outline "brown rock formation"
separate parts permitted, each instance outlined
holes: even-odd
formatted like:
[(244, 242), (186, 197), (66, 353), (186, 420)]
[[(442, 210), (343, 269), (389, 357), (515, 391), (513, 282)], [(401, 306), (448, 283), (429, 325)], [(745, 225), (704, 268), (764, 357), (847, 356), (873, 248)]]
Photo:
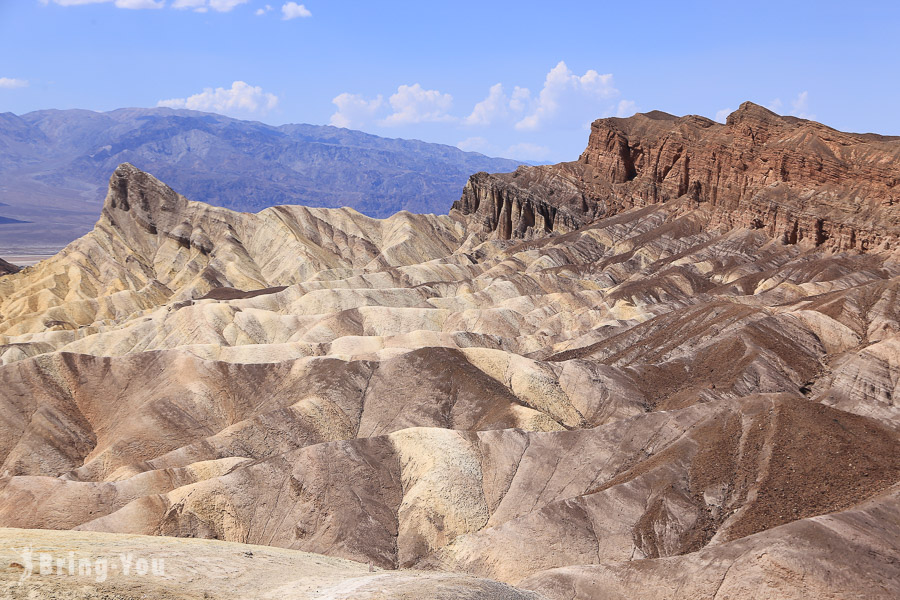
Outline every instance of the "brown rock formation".
[(0, 276), (6, 275), (18, 272), (20, 270), (18, 266), (12, 264), (0, 258)]
[[(0, 282), (0, 527), (71, 530), (63, 534), (27, 533), (37, 543), (94, 553), (91, 531), (111, 545), (163, 552), (163, 544), (124, 534), (173, 535), (165, 545), (183, 562), (190, 547), (203, 562), (221, 550), (243, 597), (373, 597), (469, 597), (585, 600), (599, 596), (664, 598), (769, 597), (895, 598), (900, 575), (896, 543), (900, 460), (900, 264), (891, 205), (855, 211), (847, 190), (884, 190), (876, 176), (853, 178), (874, 157), (863, 149), (897, 142), (856, 135), (856, 147), (832, 153), (859, 168), (815, 185), (790, 177), (812, 144), (785, 136), (798, 128), (841, 137), (815, 124), (780, 118), (766, 142), (740, 149), (735, 137), (756, 107), (728, 125), (651, 115), (598, 122), (583, 161), (498, 176), (475, 175), (452, 216), (398, 214), (382, 221), (352, 211), (278, 207), (250, 215), (191, 202), (128, 164), (116, 170), (96, 229), (55, 256)], [(698, 139), (716, 132), (732, 140), (714, 155), (757, 165), (784, 152), (789, 177), (766, 185), (728, 162), (714, 188), (696, 174), (705, 150)], [(853, 237), (810, 238), (801, 219), (780, 221), (788, 208), (822, 218), (822, 237), (840, 223)], [(232, 543), (268, 545), (253, 568), (237, 573)], [(154, 582), (153, 594), (206, 594), (200, 579)], [(251, 571), (283, 584), (265, 592), (248, 590)], [(83, 592), (125, 593), (138, 583), (124, 581)], [(322, 570), (294, 579), (288, 571), (311, 562)], [(0, 565), (0, 585), (13, 584), (20, 572)], [(40, 581), (46, 596), (57, 592), (58, 579)], [(600, 130), (614, 125), (619, 132), (604, 146)], [(179, 537), (216, 539), (227, 543), (178, 542)], [(777, 233), (796, 222), (796, 240)], [(754, 209), (773, 202), (772, 219)]]
[(710, 226), (757, 229), (786, 244), (801, 244), (836, 250), (889, 250), (900, 232), (900, 137), (844, 133), (811, 121), (776, 114), (749, 101), (729, 116), (725, 125), (697, 116), (677, 117), (656, 111), (627, 118), (605, 118), (593, 122), (587, 148), (577, 162), (537, 167), (521, 167), (513, 174), (473, 175), (454, 208), (500, 239), (529, 238), (550, 231), (566, 232), (627, 209), (684, 199), (686, 208), (706, 208)]

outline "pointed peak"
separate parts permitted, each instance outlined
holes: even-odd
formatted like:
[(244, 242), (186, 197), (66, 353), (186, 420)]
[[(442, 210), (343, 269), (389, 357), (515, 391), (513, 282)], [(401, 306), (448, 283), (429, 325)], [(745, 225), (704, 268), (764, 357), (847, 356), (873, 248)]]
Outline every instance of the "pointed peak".
[(762, 106), (749, 101), (747, 101), (741, 104), (739, 108), (727, 117), (726, 124), (731, 125), (750, 120), (754, 121), (773, 122), (777, 122), (783, 120), (781, 116), (770, 110)]
[(657, 110), (650, 110), (652, 111), (641, 113), (636, 114), (652, 120), (667, 121), (673, 121), (679, 118), (675, 115), (663, 111)]
[(104, 208), (128, 211), (135, 209), (145, 213), (153, 213), (157, 210), (170, 211), (187, 202), (173, 190), (155, 177), (141, 170), (129, 163), (122, 163), (115, 170), (110, 178), (109, 186)]
[(136, 224), (150, 233), (155, 233), (159, 230), (167, 231), (177, 224), (189, 201), (155, 177), (141, 170), (129, 163), (123, 163), (118, 166), (110, 178), (109, 186), (102, 213), (114, 224), (124, 230)]
[(14, 265), (0, 258), (0, 276), (11, 274), (18, 272), (21, 269), (16, 265)]

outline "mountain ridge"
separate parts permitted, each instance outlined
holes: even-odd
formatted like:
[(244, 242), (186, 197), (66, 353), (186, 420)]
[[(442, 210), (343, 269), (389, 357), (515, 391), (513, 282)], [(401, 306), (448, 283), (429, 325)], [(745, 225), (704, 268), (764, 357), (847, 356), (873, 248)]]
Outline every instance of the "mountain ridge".
[[(193, 201), (129, 163), (114, 169), (96, 228), (46, 260), (0, 280), (0, 527), (62, 530), (22, 534), (56, 548), (98, 540), (158, 554), (163, 543), (182, 561), (187, 547), (209, 555), (242, 544), (263, 544), (256, 567), (282, 582), (284, 563), (337, 565), (328, 579), (396, 593), (416, 568), (414, 597), (452, 597), (453, 590), (481, 590), (485, 597), (588, 600), (604, 592), (615, 598), (758, 598), (761, 591), (780, 598), (849, 597), (894, 598), (900, 591), (897, 526), (900, 460), (900, 251), (888, 226), (882, 233), (888, 244), (820, 244), (718, 217), (716, 205), (693, 198), (690, 177), (658, 181), (657, 199), (684, 184), (689, 192), (644, 203), (638, 165), (629, 181), (621, 148), (657, 148), (625, 134), (625, 144), (598, 145), (590, 170), (610, 176), (577, 188), (578, 163), (518, 169), (519, 175), (480, 175), (494, 195), (465, 192), (479, 206), (459, 206), (443, 216), (400, 212), (379, 221), (349, 208), (268, 207), (252, 215)], [(697, 132), (696, 120), (637, 119)], [(172, 595), (197, 586), (180, 579), (158, 584)], [(834, 211), (834, 224), (856, 226), (859, 216)], [(15, 581), (18, 570), (0, 568), (0, 583)], [(291, 589), (318, 584), (303, 574)], [(358, 575), (367, 562), (377, 580)], [(581, 196), (594, 188), (618, 193)], [(166, 536), (157, 543), (133, 535)]]
[(453, 208), (480, 220), (483, 230), (504, 239), (529, 237), (553, 230), (564, 233), (625, 209), (679, 200), (689, 210), (707, 207), (712, 226), (757, 228), (789, 244), (800, 243), (844, 249), (889, 249), (900, 233), (900, 137), (843, 133), (810, 120), (782, 116), (747, 101), (722, 124), (700, 116), (677, 117), (656, 112), (629, 117), (594, 120), (587, 148), (577, 161), (542, 167), (520, 167), (514, 174), (475, 174)]
[(509, 170), (523, 163), (460, 151), (455, 147), (413, 140), (389, 139), (348, 129), (298, 124), (274, 126), (188, 110), (131, 108), (107, 112), (46, 110), (19, 116), (8, 113), (0, 116), (0, 176), (4, 177), (0, 190), (0, 216), (29, 222), (0, 224), (0, 250), (8, 253), (16, 250), (61, 247), (90, 229), (102, 202), (106, 179), (119, 163), (130, 162), (160, 176), (176, 189), (192, 198), (238, 210), (255, 212), (269, 206), (289, 204), (330, 207), (351, 206), (373, 216), (384, 217), (403, 209), (421, 213), (446, 213), (469, 174), (482, 169)]

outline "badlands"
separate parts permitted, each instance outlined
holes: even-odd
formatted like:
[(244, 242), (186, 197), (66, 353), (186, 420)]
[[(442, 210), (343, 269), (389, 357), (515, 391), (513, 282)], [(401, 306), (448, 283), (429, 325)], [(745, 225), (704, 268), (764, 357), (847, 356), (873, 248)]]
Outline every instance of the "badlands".
[[(398, 214), (378, 221), (351, 210), (278, 206), (250, 215), (191, 201), (127, 163), (115, 169), (97, 226), (53, 257), (0, 279), (0, 591), (10, 598), (499, 598), (539, 600), (725, 598), (898, 598), (900, 590), (900, 138), (848, 134), (746, 103), (723, 123), (656, 112), (595, 121), (586, 152), (575, 162), (472, 177), (448, 216)], [(90, 558), (123, 553), (166, 560), (165, 577), (110, 576), (105, 582), (29, 572), (17, 549)]]

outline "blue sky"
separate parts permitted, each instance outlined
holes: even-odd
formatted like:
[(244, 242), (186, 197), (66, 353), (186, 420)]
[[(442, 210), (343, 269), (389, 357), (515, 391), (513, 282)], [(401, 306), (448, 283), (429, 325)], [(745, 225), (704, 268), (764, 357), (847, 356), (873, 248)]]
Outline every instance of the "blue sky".
[(346, 126), (390, 137), (416, 138), (513, 158), (554, 161), (575, 159), (585, 146), (589, 122), (595, 118), (658, 109), (677, 114), (701, 114), (718, 119), (747, 99), (771, 107), (778, 112), (813, 118), (843, 130), (900, 134), (900, 2), (641, 2), (386, 2), (239, 0), (0, 0), (0, 112), (22, 113), (43, 108), (85, 108), (95, 110), (163, 105), (201, 109), (275, 124), (298, 122)]

